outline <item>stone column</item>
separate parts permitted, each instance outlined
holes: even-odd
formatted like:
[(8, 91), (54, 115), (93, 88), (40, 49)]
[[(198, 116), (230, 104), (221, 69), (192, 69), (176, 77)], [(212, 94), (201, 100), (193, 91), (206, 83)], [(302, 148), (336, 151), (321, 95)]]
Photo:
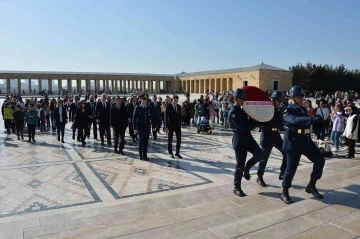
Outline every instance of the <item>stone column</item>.
[(17, 81), (18, 85), (18, 94), (21, 94), (22, 93), (21, 88), (21, 79), (17, 79), (18, 83)]
[(210, 79), (210, 83), (209, 90), (211, 91), (215, 91), (215, 79)]
[(208, 90), (210, 92), (209, 86), (210, 82), (209, 83), (210, 80), (209, 79), (205, 79), (204, 90), (204, 91), (206, 94)]
[(62, 79), (58, 79), (58, 91), (61, 92), (62, 92)]
[(72, 80), (71, 79), (67, 79), (68, 91), (69, 93), (73, 92), (72, 87)]
[(90, 83), (88, 79), (86, 79), (85, 82), (85, 94), (89, 92), (88, 91), (90, 90)]
[(160, 93), (160, 82), (158, 79), (156, 82), (156, 88), (155, 92), (158, 93)]
[(117, 92), (118, 92), (118, 80), (115, 80), (115, 89), (112, 91)]
[(231, 91), (232, 89), (232, 78), (227, 78), (227, 91)]
[(196, 79), (195, 82), (195, 86), (194, 89), (195, 87), (194, 91), (195, 89), (194, 93), (199, 93), (199, 80)]
[(221, 85), (221, 93), (225, 91), (227, 91), (227, 87), (226, 89), (227, 85), (227, 78), (222, 78)]
[(6, 79), (6, 88), (7, 94), (11, 94), (11, 88), (10, 79)]
[(195, 89), (195, 80), (191, 80), (190, 85), (190, 92), (192, 93), (196, 92), (194, 91)]
[(38, 92), (42, 91), (42, 80), (40, 79), (38, 79), (38, 89), (37, 93), (40, 93)]
[(105, 92), (108, 93), (109, 93), (109, 81), (107, 78), (105, 81)]
[(78, 94), (80, 93), (81, 89), (81, 80), (77, 79), (76, 78), (77, 85), (76, 89), (77, 88), (76, 90)]
[(214, 91), (215, 89), (215, 93), (220, 93), (221, 91), (221, 79), (217, 78), (216, 80), (215, 78), (215, 88)]
[(29, 92), (27, 93), (31, 94), (32, 93), (31, 80), (32, 79), (28, 79), (28, 90)]
[(48, 93), (52, 92), (52, 79), (48, 79)]
[(97, 94), (97, 93), (100, 89), (100, 80), (95, 80), (94, 85), (95, 83), (95, 94)]
[(122, 80), (120, 78), (119, 85), (119, 89), (121, 93), (122, 91)]
[(199, 81), (200, 81), (199, 93), (203, 93), (201, 94), (205, 93), (204, 88), (204, 79), (200, 79)]

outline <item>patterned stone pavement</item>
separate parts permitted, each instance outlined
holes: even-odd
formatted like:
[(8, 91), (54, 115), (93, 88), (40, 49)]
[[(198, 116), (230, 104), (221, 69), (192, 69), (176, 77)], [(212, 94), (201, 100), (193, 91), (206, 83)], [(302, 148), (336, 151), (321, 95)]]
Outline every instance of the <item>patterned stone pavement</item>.
[[(4, 132), (2, 121), (0, 127), (0, 238), (87, 238), (233, 238), (360, 238), (360, 159), (351, 160), (334, 157), (326, 161), (323, 178), (319, 182), (319, 190), (326, 195), (323, 202), (314, 199), (304, 192), (311, 171), (312, 165), (306, 158), (302, 158), (291, 192), (296, 202), (288, 207), (278, 199), (281, 183), (277, 178), (282, 158), (281, 153), (274, 150), (269, 161), (265, 179), (269, 186), (261, 189), (255, 182), (256, 168), (252, 169), (252, 180), (243, 182), (243, 188), (249, 197), (239, 198), (232, 195), (233, 170), (235, 163), (233, 151), (231, 147), (231, 132), (217, 125), (212, 135), (197, 134), (193, 127), (183, 128), (181, 153), (184, 159), (170, 159), (167, 153), (167, 140), (164, 134), (160, 135), (157, 141), (151, 140), (149, 147), (150, 162), (140, 161), (137, 156), (137, 145), (132, 143), (127, 135), (128, 142), (125, 146), (125, 155), (114, 154), (112, 147), (101, 146), (99, 142), (92, 139), (88, 140), (86, 148), (81, 147), (80, 143), (71, 139), (70, 125), (68, 124), (64, 144), (59, 143), (53, 133), (37, 133), (36, 138), (37, 142), (30, 144)], [(259, 141), (259, 133), (254, 132), (254, 137)]]

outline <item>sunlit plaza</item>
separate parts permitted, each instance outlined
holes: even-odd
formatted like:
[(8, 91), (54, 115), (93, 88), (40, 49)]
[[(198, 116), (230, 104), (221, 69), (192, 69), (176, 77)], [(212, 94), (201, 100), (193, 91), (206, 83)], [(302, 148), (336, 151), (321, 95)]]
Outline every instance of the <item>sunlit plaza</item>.
[[(36, 143), (28, 143), (24, 140), (17, 140), (16, 136), (6, 134), (1, 120), (0, 151), (0, 234), (2, 239), (30, 238), (207, 238), (357, 238), (360, 233), (360, 170), (359, 159), (342, 159), (339, 154), (326, 161), (323, 178), (318, 183), (319, 191), (325, 195), (325, 200), (317, 201), (304, 191), (313, 165), (306, 158), (302, 159), (294, 180), (294, 185), (291, 191), (295, 204), (285, 205), (279, 198), (281, 190), (281, 182), (278, 177), (282, 157), (280, 152), (273, 150), (265, 175), (268, 188), (261, 188), (256, 182), (256, 166), (251, 172), (252, 177), (249, 182), (244, 180), (242, 189), (249, 195), (241, 199), (232, 194), (233, 182), (233, 173), (235, 165), (234, 152), (231, 147), (232, 132), (216, 124), (212, 135), (197, 133), (195, 127), (183, 127), (181, 152), (184, 159), (170, 159), (167, 152), (167, 137), (163, 132), (156, 141), (150, 139), (149, 148), (149, 162), (139, 161), (137, 147), (126, 135), (125, 155), (114, 154), (112, 147), (101, 146), (99, 141), (87, 140), (87, 147), (81, 147), (81, 143), (71, 139), (70, 123), (66, 126), (65, 140), (63, 144), (57, 141), (54, 133), (36, 133)], [(254, 131), (255, 140), (259, 141), (259, 133)]]

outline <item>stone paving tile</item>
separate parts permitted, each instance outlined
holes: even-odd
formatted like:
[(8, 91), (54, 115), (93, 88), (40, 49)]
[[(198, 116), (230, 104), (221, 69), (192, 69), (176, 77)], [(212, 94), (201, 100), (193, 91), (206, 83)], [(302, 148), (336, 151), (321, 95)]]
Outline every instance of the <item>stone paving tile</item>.
[(21, 229), (25, 228), (32, 227), (40, 226), (40, 219), (38, 218), (30, 218), (32, 219), (28, 219), (15, 221), (3, 223), (0, 223), (0, 233), (3, 232), (7, 232), (16, 229)]
[(227, 222), (235, 220), (235, 218), (230, 215), (226, 213), (219, 213), (221, 214), (216, 214), (204, 217), (197, 219), (187, 221), (163, 227), (162, 228), (167, 234), (173, 237), (176, 236), (190, 232), (195, 231), (214, 226), (226, 223)]
[(352, 239), (356, 237), (356, 234), (354, 234), (348, 231), (342, 229), (333, 225), (331, 225), (327, 224), (310, 230), (299, 234), (293, 237), (290, 238), (295, 239), (308, 239), (312, 238), (321, 239), (327, 239), (331, 238), (342, 239)]
[(161, 239), (170, 238), (163, 230), (158, 228), (159, 229), (155, 229), (141, 232), (127, 235), (119, 237), (116, 237), (116, 239), (135, 239), (152, 238)]
[(24, 230), (24, 238), (28, 238), (50, 234), (62, 232), (71, 230), (71, 226), (69, 222), (62, 222), (60, 223), (48, 225), (44, 225), (36, 227), (26, 228)]
[(289, 220), (269, 227), (252, 233), (246, 235), (247, 238), (250, 239), (264, 238), (271, 239), (279, 239), (288, 238), (299, 233), (303, 232), (315, 227), (315, 224), (312, 223), (304, 219), (300, 218), (296, 218)]
[(119, 205), (115, 205), (117, 206), (111, 206), (96, 208), (92, 208), (84, 210), (81, 211), (82, 214), (84, 218), (92, 217), (97, 216), (114, 213), (115, 212), (121, 211), (124, 209)]
[(40, 217), (40, 218), (41, 225), (58, 224), (56, 223), (66, 222), (72, 220), (81, 219), (83, 218), (83, 214), (80, 212), (72, 212), (70, 213), (60, 214), (48, 216), (42, 217)]
[(358, 211), (353, 213), (336, 220), (330, 223), (332, 224), (339, 227), (343, 228), (346, 230), (354, 233), (360, 235), (360, 211)]
[(23, 239), (23, 230), (21, 229), (12, 229), (12, 230), (7, 232), (1, 233), (0, 232), (1, 239)]
[(104, 214), (106, 215), (102, 215), (91, 217), (75, 220), (73, 220), (69, 221), (72, 230), (84, 227), (94, 226), (95, 225), (99, 225), (103, 224), (110, 223), (114, 220), (113, 216), (110, 214)]
[(208, 229), (205, 229), (201, 230), (189, 233), (176, 237), (173, 238), (176, 239), (200, 239), (198, 238), (205, 239), (218, 239), (222, 238), (220, 237), (210, 230)]

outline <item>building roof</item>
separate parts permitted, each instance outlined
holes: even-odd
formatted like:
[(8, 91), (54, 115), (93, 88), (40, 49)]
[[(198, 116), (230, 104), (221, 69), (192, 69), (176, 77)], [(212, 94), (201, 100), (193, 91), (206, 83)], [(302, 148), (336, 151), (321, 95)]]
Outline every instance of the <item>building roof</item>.
[(35, 74), (54, 75), (95, 75), (114, 76), (157, 76), (162, 77), (160, 76), (171, 77), (175, 75), (171, 74), (159, 74), (139, 73), (121, 73), (101, 72), (71, 72), (51, 71), (12, 71), (9, 70), (5, 71), (0, 71), (0, 74)]
[(273, 71), (290, 71), (285, 69), (284, 69), (269, 65), (262, 63), (254, 66), (238, 68), (227, 69), (219, 70), (208, 71), (194, 72), (189, 73), (183, 72), (178, 74), (178, 76), (184, 76), (203, 75), (218, 74), (225, 73), (229, 73), (245, 71), (254, 71), (258, 70)]

